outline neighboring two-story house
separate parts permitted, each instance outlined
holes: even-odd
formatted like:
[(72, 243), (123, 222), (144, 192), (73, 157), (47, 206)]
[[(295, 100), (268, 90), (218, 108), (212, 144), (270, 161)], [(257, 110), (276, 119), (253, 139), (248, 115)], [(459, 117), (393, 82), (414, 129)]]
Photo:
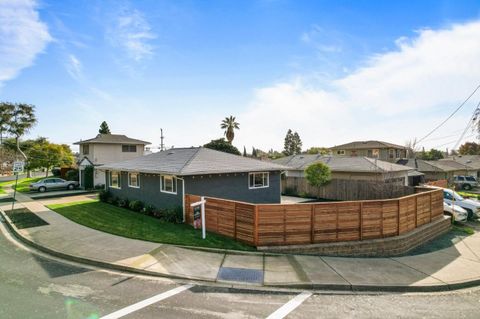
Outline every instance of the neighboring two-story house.
[(378, 141), (355, 141), (349, 143), (332, 147), (330, 150), (333, 156), (359, 156), (372, 158), (376, 158), (383, 161), (394, 162), (407, 157), (407, 148), (403, 146), (398, 145), (386, 142)]
[[(79, 167), (80, 187), (101, 185), (105, 183), (105, 172), (95, 169), (96, 166), (127, 160), (142, 156), (144, 155), (145, 145), (152, 144), (149, 142), (131, 138), (124, 135), (114, 134), (98, 134), (95, 138), (84, 140), (74, 143), (75, 145), (79, 145), (79, 154), (80, 161), (78, 165)], [(85, 177), (85, 168), (88, 166), (94, 166), (93, 181), (93, 185), (91, 185), (91, 181), (87, 181)]]

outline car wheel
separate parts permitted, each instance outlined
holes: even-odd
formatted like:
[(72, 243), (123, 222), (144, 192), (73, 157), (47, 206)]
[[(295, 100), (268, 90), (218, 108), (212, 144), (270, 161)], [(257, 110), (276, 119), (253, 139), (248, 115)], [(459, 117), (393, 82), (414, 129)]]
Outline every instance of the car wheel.
[(465, 184), (463, 187), (464, 190), (471, 190), (472, 188), (472, 186), (468, 184)]
[(69, 184), (67, 187), (68, 190), (73, 190), (74, 189), (74, 185), (73, 184)]
[(42, 186), (40, 187), (39, 187), (38, 191), (43, 193), (44, 192), (46, 191), (46, 187)]
[(467, 220), (472, 220), (474, 216), (473, 211), (471, 209), (465, 208), (464, 208), (467, 212), (468, 213), (467, 218)]

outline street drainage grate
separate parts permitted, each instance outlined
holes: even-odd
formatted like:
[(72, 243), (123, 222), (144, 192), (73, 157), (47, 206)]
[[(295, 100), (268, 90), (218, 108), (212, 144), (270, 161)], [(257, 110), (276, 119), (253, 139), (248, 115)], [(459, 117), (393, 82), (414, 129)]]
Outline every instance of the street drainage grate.
[(238, 268), (226, 267), (221, 267), (218, 276), (218, 280), (235, 281), (241, 282), (256, 283), (263, 283), (263, 270), (249, 269)]

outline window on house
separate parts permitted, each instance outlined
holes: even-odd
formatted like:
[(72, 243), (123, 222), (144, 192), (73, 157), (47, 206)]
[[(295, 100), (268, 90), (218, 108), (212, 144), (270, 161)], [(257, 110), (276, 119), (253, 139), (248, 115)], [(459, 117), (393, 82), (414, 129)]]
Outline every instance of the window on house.
[(367, 150), (367, 157), (372, 158), (373, 156), (373, 151), (371, 150)]
[(89, 153), (89, 145), (87, 144), (83, 144), (82, 147), (83, 153), (84, 155), (88, 155)]
[(122, 145), (122, 152), (136, 152), (137, 150), (136, 145)]
[(394, 149), (390, 149), (389, 152), (389, 158), (392, 159), (394, 158), (394, 152), (395, 150)]
[(264, 172), (260, 173), (250, 173), (249, 176), (249, 187), (250, 189), (257, 188), (264, 188), (269, 187), (269, 173), (267, 172)]
[(110, 187), (115, 188), (120, 188), (120, 177), (119, 172), (112, 172), (114, 171), (110, 172)]
[(402, 158), (401, 151), (402, 150), (398, 149), (396, 151), (396, 158)]
[(337, 155), (345, 155), (345, 150), (338, 150), (337, 153)]
[(174, 176), (170, 176), (162, 175), (161, 178), (161, 192), (168, 193), (177, 194), (177, 180)]
[(130, 173), (128, 174), (129, 182), (129, 187), (139, 188), (140, 187), (139, 180), (139, 174), (137, 173)]

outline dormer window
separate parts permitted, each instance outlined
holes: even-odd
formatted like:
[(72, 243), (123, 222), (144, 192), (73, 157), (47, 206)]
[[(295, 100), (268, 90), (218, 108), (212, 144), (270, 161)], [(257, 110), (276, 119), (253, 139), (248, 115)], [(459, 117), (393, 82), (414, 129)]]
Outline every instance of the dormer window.
[(83, 144), (82, 147), (82, 151), (84, 155), (88, 155), (89, 153), (89, 144)]
[(133, 152), (133, 153), (137, 152), (137, 146), (135, 145), (122, 145), (122, 152)]

